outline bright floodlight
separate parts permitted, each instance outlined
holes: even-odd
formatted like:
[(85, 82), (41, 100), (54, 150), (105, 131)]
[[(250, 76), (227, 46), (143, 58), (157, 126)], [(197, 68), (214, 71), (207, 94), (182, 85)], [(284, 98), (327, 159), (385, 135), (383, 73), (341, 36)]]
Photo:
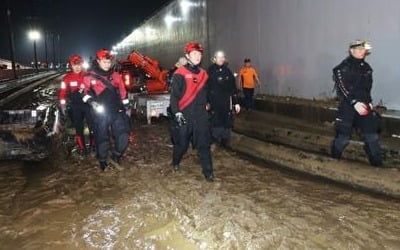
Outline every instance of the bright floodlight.
[(190, 7), (194, 6), (192, 5), (194, 4), (187, 0), (181, 0), (180, 5), (183, 15), (186, 15), (189, 11)]
[(86, 61), (84, 61), (82, 65), (82, 67), (86, 70), (90, 67), (89, 63)]
[(167, 15), (164, 19), (165, 22), (168, 28), (172, 26), (171, 25), (175, 22), (180, 21), (183, 19), (181, 18), (170, 15)]
[(28, 35), (30, 40), (35, 40), (35, 41), (40, 39), (41, 36), (39, 32), (40, 31), (34, 30), (30, 31), (29, 31)]

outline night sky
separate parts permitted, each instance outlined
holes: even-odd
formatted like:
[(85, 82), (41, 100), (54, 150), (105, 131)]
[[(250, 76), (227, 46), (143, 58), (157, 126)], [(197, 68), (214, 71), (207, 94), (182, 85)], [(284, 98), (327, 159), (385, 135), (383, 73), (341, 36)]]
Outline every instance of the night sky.
[[(171, 0), (152, 0), (148, 1), (126, 0), (98, 0), (94, 1), (76, 0), (9, 0), (11, 7), (12, 22), (14, 34), (16, 57), (17, 62), (25, 64), (29, 64), (33, 59), (33, 43), (28, 38), (27, 31), (33, 28), (40, 30), (42, 37), (37, 45), (38, 57), (38, 61), (44, 61), (45, 57), (44, 34), (48, 32), (48, 59), (50, 63), (53, 59), (52, 42), (52, 34), (55, 34), (56, 54), (56, 62), (60, 54), (63, 63), (71, 53), (78, 53), (87, 58), (93, 55), (98, 48), (109, 48), (129, 34), (148, 17)], [(10, 59), (6, 17), (6, 0), (1, 0), (0, 12), (1, 13), (0, 26), (0, 58)], [(60, 35), (60, 45), (59, 47), (57, 36)]]

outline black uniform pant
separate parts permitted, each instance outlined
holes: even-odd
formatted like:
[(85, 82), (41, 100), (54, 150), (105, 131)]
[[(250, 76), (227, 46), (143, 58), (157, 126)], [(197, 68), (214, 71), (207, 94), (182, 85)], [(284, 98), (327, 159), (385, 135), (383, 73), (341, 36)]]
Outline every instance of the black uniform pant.
[(245, 107), (247, 110), (255, 108), (254, 107), (254, 102), (253, 98), (254, 94), (254, 88), (243, 88), (244, 100)]
[(173, 154), (173, 165), (179, 165), (181, 161), (183, 156), (186, 152), (189, 146), (190, 142), (192, 142), (193, 146), (198, 150), (200, 158), (202, 169), (203, 174), (206, 176), (212, 175), (213, 171), (212, 162), (210, 148), (210, 128), (207, 120), (203, 121), (195, 122), (190, 121), (186, 124), (180, 127), (176, 125), (172, 127), (172, 135), (174, 143)]
[(114, 142), (113, 154), (118, 157), (122, 156), (128, 145), (128, 140), (130, 129), (129, 123), (129, 119), (125, 112), (116, 112), (112, 114), (97, 114), (95, 121), (96, 122), (95, 131), (97, 146), (97, 153), (99, 161), (106, 161), (108, 156), (108, 152), (110, 147), (110, 135)]
[(71, 119), (77, 135), (82, 137), (83, 139), (84, 137), (84, 125), (85, 119), (87, 124), (90, 131), (93, 131), (94, 127), (94, 125), (90, 107), (86, 104), (82, 103), (83, 104), (76, 104), (72, 103), (70, 106), (70, 117)]
[(331, 150), (332, 152), (332, 156), (336, 158), (340, 158), (345, 148), (348, 144), (349, 140), (351, 136), (353, 127), (357, 129), (361, 132), (362, 138), (364, 142), (364, 149), (368, 157), (370, 164), (374, 166), (378, 166), (382, 165), (382, 155), (381, 148), (379, 143), (379, 139), (378, 132), (380, 124), (380, 118), (375, 112), (371, 112), (366, 116), (361, 116), (355, 111), (354, 107), (346, 103), (341, 104), (337, 113), (337, 117), (335, 123), (336, 135), (333, 141)]

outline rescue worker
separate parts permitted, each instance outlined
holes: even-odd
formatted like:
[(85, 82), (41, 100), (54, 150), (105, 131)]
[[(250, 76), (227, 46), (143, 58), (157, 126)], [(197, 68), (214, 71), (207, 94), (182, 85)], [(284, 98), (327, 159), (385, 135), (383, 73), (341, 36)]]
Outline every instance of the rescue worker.
[(185, 45), (184, 52), (188, 62), (186, 65), (179, 68), (175, 71), (172, 82), (170, 102), (171, 111), (174, 118), (175, 125), (173, 129), (174, 138), (173, 157), (172, 163), (175, 171), (179, 173), (181, 160), (188, 148), (190, 142), (198, 150), (202, 167), (202, 171), (207, 181), (213, 182), (214, 178), (212, 162), (210, 150), (210, 131), (207, 107), (207, 96), (208, 92), (206, 84), (208, 76), (205, 70), (200, 67), (203, 52), (203, 48), (201, 44), (196, 42), (191, 42)]
[(372, 104), (371, 91), (373, 80), (372, 75), (373, 71), (369, 64), (364, 60), (372, 48), (369, 41), (357, 40), (349, 46), (349, 56), (337, 66), (333, 70), (333, 74), (336, 86), (337, 93), (340, 100), (335, 125), (336, 135), (332, 144), (331, 153), (334, 158), (340, 159), (344, 150), (347, 145), (352, 133), (353, 126), (361, 132), (365, 151), (367, 153), (370, 164), (374, 166), (382, 166), (382, 158), (380, 145), (378, 139), (379, 118), (377, 113), (372, 110)]
[(249, 58), (245, 58), (247, 59), (244, 59), (244, 66), (241, 68), (239, 73), (240, 79), (239, 78), (240, 84), (240, 88), (243, 92), (244, 98), (244, 105), (247, 111), (251, 111), (254, 107), (254, 100), (253, 102), (254, 91), (256, 87), (260, 87), (260, 82), (256, 69), (251, 65), (251, 61)]
[(229, 139), (233, 125), (233, 115), (240, 112), (240, 106), (238, 100), (238, 92), (234, 76), (232, 72), (227, 66), (225, 53), (221, 51), (217, 51), (214, 55), (213, 60), (213, 64), (209, 67), (208, 72), (209, 78), (207, 83), (209, 92), (208, 96), (210, 105), (211, 117), (211, 131), (212, 141), (221, 145), (222, 146), (226, 146), (227, 140)]
[(124, 110), (128, 108), (129, 102), (127, 98), (127, 93), (121, 75), (112, 70), (112, 61), (113, 57), (108, 50), (102, 49), (96, 53), (96, 59), (93, 64), (92, 69), (88, 72), (84, 78), (85, 88), (85, 94), (82, 100), (93, 107), (94, 113), (95, 127), (97, 147), (97, 154), (99, 161), (99, 166), (103, 171), (108, 165), (108, 153), (110, 146), (109, 130), (113, 138), (114, 144), (111, 160), (112, 165), (118, 169), (121, 169), (121, 158), (128, 145), (128, 136), (130, 131), (129, 124), (129, 119)]
[(68, 62), (72, 70), (73, 71), (65, 75), (61, 83), (61, 88), (59, 94), (60, 110), (65, 117), (68, 108), (69, 112), (68, 112), (76, 132), (75, 141), (80, 154), (83, 155), (87, 153), (84, 133), (84, 123), (85, 119), (89, 128), (90, 148), (94, 148), (95, 144), (93, 128), (94, 127), (90, 110), (90, 107), (82, 101), (82, 96), (81, 96), (85, 86), (83, 81), (84, 75), (82, 64), (83, 64), (83, 58), (79, 55), (75, 54), (70, 56)]

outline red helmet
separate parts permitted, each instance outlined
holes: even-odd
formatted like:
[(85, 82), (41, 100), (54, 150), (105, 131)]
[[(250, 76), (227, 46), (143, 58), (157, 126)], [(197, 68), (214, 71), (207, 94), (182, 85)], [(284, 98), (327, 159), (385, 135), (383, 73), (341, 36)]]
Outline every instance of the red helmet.
[(81, 56), (77, 54), (74, 54), (70, 56), (68, 62), (70, 65), (74, 65), (83, 63), (83, 60)]
[(184, 53), (187, 54), (188, 54), (193, 51), (200, 51), (198, 52), (203, 53), (204, 50), (202, 45), (200, 43), (196, 42), (190, 42), (186, 44), (184, 49)]
[(98, 50), (96, 54), (96, 58), (100, 60), (103, 59), (107, 59), (111, 60), (113, 59), (113, 55), (111, 54), (109, 50), (103, 49), (99, 49), (101, 50)]

